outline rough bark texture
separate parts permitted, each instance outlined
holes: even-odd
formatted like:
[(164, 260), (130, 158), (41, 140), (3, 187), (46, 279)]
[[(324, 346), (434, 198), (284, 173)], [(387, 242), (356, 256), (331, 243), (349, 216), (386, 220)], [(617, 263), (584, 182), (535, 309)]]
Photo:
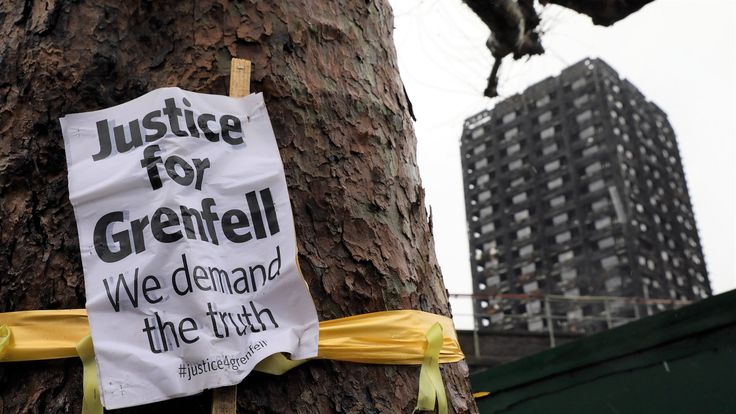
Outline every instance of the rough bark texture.
[[(254, 61), (252, 90), (264, 92), (283, 158), (296, 221), (301, 265), (321, 319), (392, 309), (419, 309), (448, 316), (448, 304), (436, 259), (415, 158), (415, 138), (400, 80), (391, 35), (393, 20), (386, 2), (357, 1), (329, 2), (284, 1), (279, 4), (244, 2), (143, 2), (27, 0), (0, 4), (0, 311), (83, 307), (85, 299), (76, 228), (68, 196), (64, 150), (58, 120), (64, 114), (98, 109), (122, 103), (158, 87), (175, 85), (198, 92), (226, 94), (230, 58), (237, 55)], [(411, 412), (416, 398), (419, 367), (379, 366), (318, 361), (303, 365), (281, 377), (253, 374), (238, 387), (238, 407), (242, 412)], [(44, 413), (79, 412), (81, 405), (81, 364), (75, 359), (64, 361), (0, 364), (0, 413), (33, 412)], [(442, 367), (452, 412), (476, 411), (468, 387), (466, 366), (463, 362)], [(208, 412), (209, 394), (126, 410), (119, 412)]]

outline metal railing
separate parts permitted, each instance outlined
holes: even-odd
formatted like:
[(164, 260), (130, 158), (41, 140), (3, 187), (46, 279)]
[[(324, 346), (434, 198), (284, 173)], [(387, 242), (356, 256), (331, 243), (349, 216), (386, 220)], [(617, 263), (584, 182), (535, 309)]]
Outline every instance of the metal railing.
[[(477, 294), (450, 294), (450, 299), (471, 299), (476, 302), (474, 306), (476, 313), (472, 314), (474, 322), (473, 337), (476, 357), (480, 357), (478, 331), (493, 330), (495, 325), (504, 325), (500, 330), (508, 330), (509, 325), (518, 329), (548, 333), (550, 347), (555, 348), (557, 341), (555, 335), (561, 333), (592, 333), (612, 328), (664, 310), (675, 309), (693, 303), (686, 300), (642, 298), (636, 297), (598, 296), (572, 296), (536, 294), (507, 294), (487, 295)], [(524, 313), (513, 309), (514, 305), (528, 305), (536, 302), (537, 306), (527, 307)], [(519, 321), (526, 322), (527, 329), (519, 328)], [(482, 309), (477, 303), (485, 303), (486, 307)], [(466, 314), (456, 314), (453, 316), (471, 316)], [(539, 306), (538, 312), (533, 308)]]

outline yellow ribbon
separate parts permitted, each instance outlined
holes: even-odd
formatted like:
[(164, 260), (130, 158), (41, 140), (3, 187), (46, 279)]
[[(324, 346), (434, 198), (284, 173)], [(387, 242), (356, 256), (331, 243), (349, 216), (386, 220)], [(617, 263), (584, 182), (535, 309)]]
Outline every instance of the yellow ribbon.
[(76, 349), (79, 356), (82, 361), (83, 367), (83, 401), (82, 414), (103, 414), (103, 407), (100, 399), (97, 375), (96, 364), (91, 336), (87, 335), (76, 345)]
[(460, 348), (452, 320), (447, 317), (415, 310), (396, 310), (370, 313), (320, 322), (318, 358), (352, 362), (380, 364), (418, 365), (424, 363), (426, 335), (427, 331), (436, 323), (441, 324), (439, 361), (443, 363), (456, 362), (465, 358)]
[(0, 360), (2, 360), (5, 354), (8, 347), (10, 341), (11, 331), (7, 325), (4, 324), (0, 326)]
[(5, 361), (25, 361), (77, 357), (76, 346), (85, 336), (89, 335), (89, 326), (85, 309), (74, 309), (72, 310), (46, 310), (0, 313), (0, 325), (7, 325), (10, 331), (9, 340), (5, 349), (5, 354), (0, 360)]
[(439, 367), (439, 357), (442, 346), (443, 332), (441, 324), (435, 323), (426, 334), (426, 349), (420, 371), (418, 399), (414, 412), (419, 411), (434, 411), (436, 405), (440, 414), (447, 414), (448, 410), (446, 396), (442, 379)]
[[(318, 358), (361, 363), (382, 364), (421, 365), (419, 393), (416, 410), (433, 410), (437, 404), (440, 413), (447, 413), (447, 402), (438, 363), (456, 362), (465, 358), (460, 348), (452, 320), (447, 317), (414, 310), (399, 310), (365, 314), (321, 322), (319, 332)], [(82, 360), (84, 367), (84, 397), (83, 414), (102, 414), (93, 348), (85, 309), (48, 311), (27, 311), (0, 313), (0, 361), (23, 361), (74, 357), (78, 355)], [(266, 358), (255, 367), (256, 371), (279, 375), (307, 361), (292, 361), (279, 353)]]
[[(434, 323), (441, 323), (443, 332), (442, 345), (439, 358), (440, 363), (458, 362), (464, 358), (459, 345), (452, 320), (447, 317), (415, 310), (400, 310), (370, 313), (320, 322), (318, 358), (361, 363), (413, 365), (423, 364), (426, 338), (425, 334)], [(49, 310), (0, 313), (0, 325), (7, 325), (9, 340), (2, 361), (25, 361), (77, 357), (76, 345), (86, 336), (90, 334), (86, 311), (82, 309), (68, 310)], [(0, 343), (7, 340), (0, 333)]]
[(294, 368), (308, 361), (307, 359), (303, 360), (291, 360), (287, 358), (281, 353), (276, 353), (264, 359), (257, 364), (254, 370), (273, 375), (281, 375), (293, 368)]

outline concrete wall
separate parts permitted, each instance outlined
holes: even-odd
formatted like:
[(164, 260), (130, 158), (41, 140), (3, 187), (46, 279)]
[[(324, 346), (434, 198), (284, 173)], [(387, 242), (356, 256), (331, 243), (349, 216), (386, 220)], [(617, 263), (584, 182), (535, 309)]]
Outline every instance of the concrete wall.
[[(473, 331), (457, 331), (460, 345), (466, 357), (467, 362), (473, 373), (485, 368), (490, 368), (550, 349), (550, 339), (547, 333), (537, 333), (522, 331), (482, 331), (478, 333), (479, 352), (477, 354), (474, 344)], [(570, 334), (555, 335), (556, 346), (558, 346), (582, 337), (582, 335)]]

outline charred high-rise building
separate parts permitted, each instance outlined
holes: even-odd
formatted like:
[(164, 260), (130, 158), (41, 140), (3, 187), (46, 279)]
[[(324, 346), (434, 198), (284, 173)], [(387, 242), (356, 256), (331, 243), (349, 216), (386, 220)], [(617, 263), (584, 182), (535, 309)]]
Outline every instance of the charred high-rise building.
[[(709, 296), (711, 291), (675, 136), (665, 113), (600, 59), (586, 59), (562, 71), (559, 76), (546, 79), (465, 121), (461, 145), (471, 265), (475, 297), (474, 310), (480, 329), (513, 329), (538, 330), (553, 329), (591, 332), (599, 329), (603, 320), (610, 326), (663, 309), (669, 301), (695, 300)], [(641, 302), (617, 301), (595, 302), (593, 296), (641, 298)], [(580, 299), (549, 304), (545, 297)]]

